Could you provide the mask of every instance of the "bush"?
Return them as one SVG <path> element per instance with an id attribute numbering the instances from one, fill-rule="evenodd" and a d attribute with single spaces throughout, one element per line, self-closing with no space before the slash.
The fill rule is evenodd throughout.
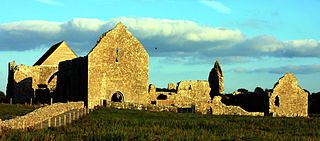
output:
<path id="1" fill-rule="evenodd" d="M 0 102 L 4 102 L 6 98 L 5 93 L 1 91 L 0 92 Z"/>

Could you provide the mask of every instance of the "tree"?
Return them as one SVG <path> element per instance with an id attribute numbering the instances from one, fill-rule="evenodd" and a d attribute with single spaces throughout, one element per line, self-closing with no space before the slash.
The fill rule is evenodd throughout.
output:
<path id="1" fill-rule="evenodd" d="M 256 87 L 254 91 L 254 93 L 259 94 L 263 94 L 264 93 L 264 89 L 263 89 L 260 87 Z"/>

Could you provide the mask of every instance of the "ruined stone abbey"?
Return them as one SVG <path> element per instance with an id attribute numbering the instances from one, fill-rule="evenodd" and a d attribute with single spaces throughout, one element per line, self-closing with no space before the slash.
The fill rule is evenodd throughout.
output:
<path id="1" fill-rule="evenodd" d="M 113 102 L 176 106 L 181 107 L 193 107 L 196 112 L 207 114 L 224 115 L 248 115 L 261 116 L 265 115 L 278 116 L 286 116 L 293 117 L 297 116 L 308 117 L 308 93 L 298 86 L 297 81 L 294 75 L 289 73 L 279 80 L 271 91 L 264 91 L 250 95 L 245 95 L 241 94 L 233 95 L 224 94 L 223 73 L 220 63 L 216 62 L 210 73 L 208 71 L 208 80 L 203 80 L 181 81 L 177 83 L 169 83 L 168 88 L 162 89 L 156 88 L 156 86 L 148 83 L 148 73 L 149 55 L 143 46 L 126 28 L 123 24 L 119 23 L 116 27 L 103 34 L 98 40 L 94 48 L 85 57 L 78 57 L 69 47 L 65 41 L 55 44 L 32 66 L 18 65 L 13 61 L 9 63 L 9 69 L 7 89 L 7 97 L 11 98 L 13 103 L 47 103 L 52 99 L 56 102 L 79 101 L 84 101 L 84 105 L 91 108 Z"/>

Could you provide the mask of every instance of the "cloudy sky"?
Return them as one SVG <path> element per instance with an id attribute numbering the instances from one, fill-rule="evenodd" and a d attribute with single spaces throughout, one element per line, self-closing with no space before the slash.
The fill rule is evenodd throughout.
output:
<path id="1" fill-rule="evenodd" d="M 271 0 L 265 1 L 241 0 L 102 0 L 18 0 L 2 0 L 0 7 L 0 91 L 6 91 L 8 61 L 16 60 L 17 64 L 33 65 L 50 46 L 64 39 L 79 56 L 84 56 L 95 44 L 98 38 L 102 33 L 111 29 L 120 21 L 125 24 L 129 31 L 140 40 L 150 55 L 149 74 L 149 82 L 159 87 L 166 87 L 168 82 L 177 82 L 181 80 L 206 80 L 215 60 L 219 60 L 224 71 L 226 92 L 231 92 L 243 87 L 252 91 L 255 87 L 272 88 L 275 82 L 285 73 L 292 72 L 297 76 L 300 86 L 312 92 L 320 92 L 320 32 L 319 28 L 320 18 L 319 14 L 320 0 L 303 1 L 299 0 Z"/>

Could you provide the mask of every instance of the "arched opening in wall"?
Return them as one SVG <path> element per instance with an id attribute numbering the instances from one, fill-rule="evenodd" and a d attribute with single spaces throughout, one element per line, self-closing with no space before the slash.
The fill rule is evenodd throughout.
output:
<path id="1" fill-rule="evenodd" d="M 277 96 L 276 95 L 275 100 L 274 102 L 275 106 L 279 107 L 280 105 L 279 96 Z"/>
<path id="2" fill-rule="evenodd" d="M 49 103 L 50 101 L 50 92 L 46 84 L 40 84 L 36 85 L 39 87 L 35 90 L 35 100 L 33 100 L 37 103 Z"/>
<path id="3" fill-rule="evenodd" d="M 111 100 L 113 102 L 124 102 L 124 97 L 122 93 L 118 91 L 112 95 Z"/>
<path id="4" fill-rule="evenodd" d="M 157 100 L 166 100 L 167 99 L 167 95 L 161 94 L 157 97 Z"/>

